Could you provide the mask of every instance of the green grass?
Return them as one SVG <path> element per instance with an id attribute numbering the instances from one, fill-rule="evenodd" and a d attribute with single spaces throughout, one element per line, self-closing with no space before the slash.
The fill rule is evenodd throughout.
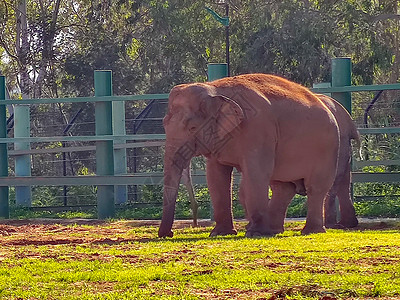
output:
<path id="1" fill-rule="evenodd" d="M 325 234 L 301 236 L 299 231 L 303 224 L 288 223 L 285 233 L 272 238 L 244 238 L 244 223 L 238 223 L 239 235 L 216 238 L 209 238 L 210 227 L 176 229 L 174 239 L 156 239 L 157 226 L 136 227 L 137 223 L 124 221 L 108 223 L 96 226 L 80 225 L 56 225 L 0 226 L 0 299 L 204 299 L 268 299 L 274 294 L 276 298 L 307 299 L 318 299 L 324 296 L 341 298 L 396 297 L 400 295 L 400 224 L 362 224 L 361 230 L 352 231 L 330 230 Z"/>

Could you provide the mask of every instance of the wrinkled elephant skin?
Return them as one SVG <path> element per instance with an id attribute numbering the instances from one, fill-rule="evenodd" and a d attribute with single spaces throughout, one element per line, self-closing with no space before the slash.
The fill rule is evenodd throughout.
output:
<path id="1" fill-rule="evenodd" d="M 207 83 L 198 83 L 178 85 L 171 90 L 167 114 L 164 119 L 164 126 L 166 134 L 166 146 L 164 162 L 164 183 L 163 216 L 159 231 L 159 237 L 171 236 L 177 191 L 182 174 L 183 169 L 188 167 L 190 160 L 193 156 L 204 155 L 207 159 L 207 182 L 214 210 L 215 227 L 211 235 L 236 234 L 232 217 L 231 192 L 233 167 L 242 174 L 239 193 L 248 221 L 246 236 L 269 235 L 273 232 L 270 227 L 268 208 L 268 187 L 271 182 L 282 182 L 289 183 L 302 180 L 307 193 L 308 210 L 306 224 L 301 233 L 325 232 L 323 221 L 323 200 L 335 180 L 339 142 L 339 136 L 337 124 L 333 115 L 320 99 L 307 89 L 297 84 L 276 76 L 263 74 L 247 74 L 218 80 Z"/>
<path id="2" fill-rule="evenodd" d="M 360 144 L 360 138 L 356 127 L 347 110 L 339 103 L 330 97 L 322 94 L 317 96 L 329 109 L 335 117 L 340 130 L 340 143 L 337 172 L 334 183 L 327 195 L 325 199 L 324 209 L 325 217 L 325 226 L 329 228 L 350 228 L 358 226 L 358 222 L 352 200 L 350 194 L 351 172 L 351 159 L 352 153 L 351 140 L 355 140 L 359 148 Z M 275 233 L 283 232 L 284 220 L 286 215 L 287 207 L 295 193 L 306 195 L 306 190 L 304 186 L 304 182 L 301 180 L 291 183 L 271 182 L 271 187 L 273 194 L 269 207 L 270 217 L 270 225 Z M 335 201 L 336 196 L 339 198 L 340 220 L 337 224 L 336 215 L 337 217 Z"/>
<path id="3" fill-rule="evenodd" d="M 350 193 L 351 177 L 351 163 L 352 151 L 351 140 L 355 140 L 359 148 L 360 146 L 360 138 L 359 133 L 354 123 L 346 109 L 332 98 L 325 95 L 317 95 L 333 113 L 337 121 L 340 132 L 340 143 L 338 163 L 337 173 L 334 183 L 325 200 L 325 226 L 335 228 L 341 227 L 348 228 L 356 227 L 358 222 Z M 337 195 L 339 202 L 340 220 L 337 225 L 336 214 L 335 199 Z"/>

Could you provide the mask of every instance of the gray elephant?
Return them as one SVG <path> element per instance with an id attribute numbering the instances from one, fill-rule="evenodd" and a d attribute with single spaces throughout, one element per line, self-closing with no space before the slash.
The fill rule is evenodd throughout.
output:
<path id="1" fill-rule="evenodd" d="M 218 80 L 208 83 L 197 83 L 180 85 L 173 88 L 170 94 L 167 114 L 163 121 L 166 134 L 164 170 L 163 214 L 158 233 L 160 237 L 173 236 L 172 229 L 177 193 L 183 170 L 188 167 L 190 160 L 193 156 L 204 155 L 207 159 L 206 169 L 208 186 L 214 209 L 215 227 L 210 235 L 236 234 L 232 218 L 231 189 L 233 167 L 241 173 L 241 180 L 239 194 L 249 222 L 246 236 L 270 235 L 274 233 L 270 225 L 267 191 L 271 182 L 291 183 L 302 179 L 307 195 L 307 221 L 301 233 L 325 232 L 323 220 L 323 200 L 335 180 L 339 143 L 339 130 L 334 116 L 318 97 L 302 86 L 277 76 L 262 74 L 248 74 Z"/>

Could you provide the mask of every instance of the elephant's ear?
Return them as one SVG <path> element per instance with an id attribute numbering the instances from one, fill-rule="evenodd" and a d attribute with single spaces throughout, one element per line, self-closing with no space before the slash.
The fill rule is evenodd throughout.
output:
<path id="1" fill-rule="evenodd" d="M 221 95 L 216 96 L 216 98 L 220 99 L 221 103 L 222 103 L 217 113 L 216 119 L 217 127 L 217 134 L 220 139 L 223 139 L 228 134 L 235 130 L 243 120 L 245 117 L 242 108 L 238 104 L 238 103 L 228 97 Z"/>
<path id="2" fill-rule="evenodd" d="M 237 129 L 241 123 L 245 118 L 243 111 L 239 104 L 226 96 L 219 94 L 215 87 L 202 84 L 200 96 L 202 100 L 199 109 L 199 114 L 204 121 L 201 126 L 196 132 L 197 143 L 202 154 L 209 153 L 215 153 L 221 150 L 228 141 L 233 138 L 232 132 Z"/>

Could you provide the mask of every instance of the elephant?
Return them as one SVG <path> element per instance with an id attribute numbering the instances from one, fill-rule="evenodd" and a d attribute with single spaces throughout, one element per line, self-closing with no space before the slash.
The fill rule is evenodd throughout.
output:
<path id="1" fill-rule="evenodd" d="M 322 101 L 305 87 L 278 76 L 265 74 L 246 74 L 229 77 L 206 83 L 177 84 L 170 92 L 167 113 L 163 120 L 166 136 L 164 166 L 163 211 L 158 237 L 171 237 L 178 189 L 183 170 L 188 167 L 192 157 L 202 155 L 206 157 L 206 178 L 214 210 L 215 226 L 210 236 L 237 234 L 233 224 L 231 199 L 232 185 L 232 172 L 235 167 L 241 174 L 239 195 L 249 223 L 246 229 L 246 236 L 263 236 L 273 234 L 268 217 L 268 188 L 271 182 L 290 183 L 301 180 L 307 193 L 307 203 L 308 209 L 306 223 L 302 230 L 303 234 L 325 232 L 323 220 L 323 201 L 334 181 L 336 172 L 339 144 L 339 130 L 335 117 Z"/>
<path id="2" fill-rule="evenodd" d="M 340 144 L 337 171 L 334 183 L 325 200 L 325 226 L 328 227 L 333 228 L 337 227 L 335 200 L 337 195 L 339 202 L 340 216 L 339 227 L 348 228 L 352 228 L 357 226 L 358 222 L 350 193 L 351 177 L 351 169 L 352 149 L 351 140 L 355 140 L 357 149 L 360 149 L 361 144 L 360 135 L 349 113 L 342 105 L 332 98 L 326 95 L 320 94 L 318 96 L 331 111 L 334 115 L 338 124 L 340 133 Z"/>
<path id="3" fill-rule="evenodd" d="M 340 145 L 337 171 L 334 183 L 327 195 L 325 199 L 324 208 L 324 219 L 326 228 L 352 228 L 357 226 L 358 222 L 353 204 L 350 195 L 351 169 L 351 157 L 352 153 L 351 140 L 355 140 L 357 147 L 360 148 L 360 135 L 351 117 L 345 108 L 334 99 L 326 95 L 319 94 L 317 95 L 330 110 L 334 115 L 338 124 L 340 133 Z M 197 204 L 194 197 L 193 188 L 191 184 L 190 166 L 183 171 L 182 180 L 188 190 L 191 206 L 197 208 Z M 301 195 L 306 196 L 305 188 L 302 181 L 293 182 L 296 193 Z M 279 221 L 275 221 L 279 225 L 280 230 L 272 230 L 275 232 L 282 232 L 284 221 L 286 214 L 287 207 L 281 214 Z M 280 191 L 279 182 L 272 182 L 272 189 L 275 193 L 270 202 L 273 203 Z M 336 210 L 335 199 L 338 196 L 340 213 L 340 222 L 336 221 Z M 270 209 L 270 213 L 281 211 L 280 207 L 284 207 L 279 200 L 276 204 L 278 207 L 274 209 Z M 193 209 L 193 223 L 196 227 L 197 209 Z M 278 218 L 277 214 L 273 217 Z"/>
<path id="4" fill-rule="evenodd" d="M 340 133 L 340 144 L 337 171 L 335 180 L 325 199 L 324 209 L 325 221 L 325 226 L 329 228 L 352 228 L 357 226 L 358 222 L 353 204 L 350 195 L 351 169 L 351 161 L 352 153 L 351 140 L 355 140 L 359 149 L 360 147 L 360 135 L 351 117 L 345 108 L 338 102 L 327 95 L 317 94 L 316 96 L 326 105 L 336 118 Z M 283 232 L 284 219 L 286 215 L 287 207 L 295 194 L 306 195 L 304 184 L 302 180 L 291 183 L 284 183 L 277 181 L 271 181 L 272 198 L 269 203 L 270 223 L 273 233 L 279 233 Z M 338 196 L 340 213 L 340 220 L 337 224 L 335 201 Z"/>

